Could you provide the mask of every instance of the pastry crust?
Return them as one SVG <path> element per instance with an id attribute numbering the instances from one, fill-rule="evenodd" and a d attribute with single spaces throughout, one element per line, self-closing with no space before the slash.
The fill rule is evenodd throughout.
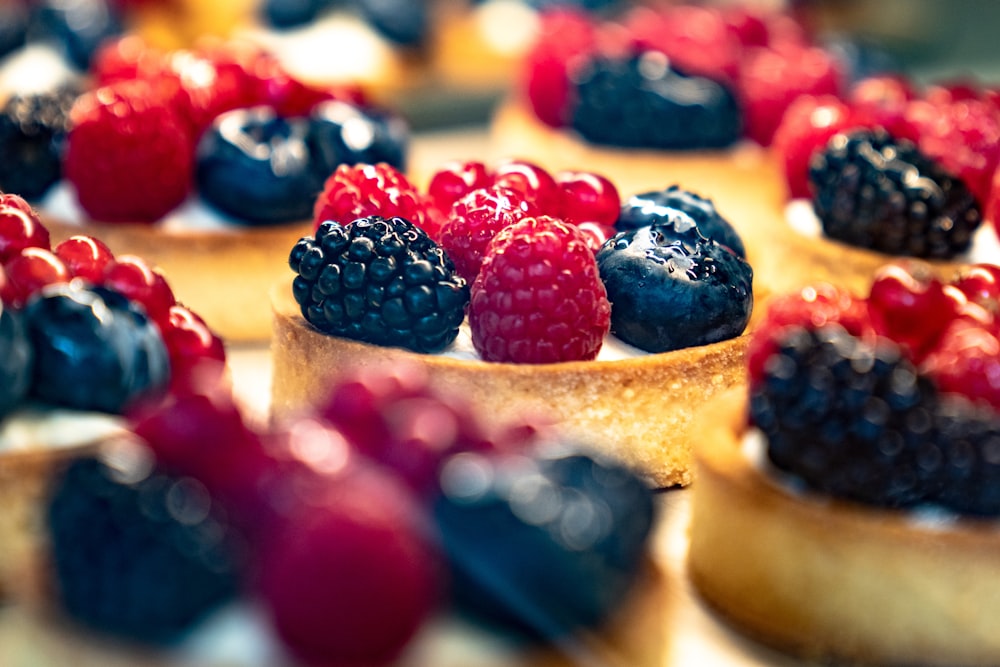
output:
<path id="1" fill-rule="evenodd" d="M 1000 535 L 995 522 L 964 519 L 933 526 L 916 522 L 910 513 L 874 508 L 787 491 L 759 471 L 740 450 L 746 425 L 745 392 L 731 391 L 714 401 L 704 415 L 696 456 L 697 481 L 693 489 L 688 571 L 696 588 L 710 605 L 742 630 L 764 642 L 811 659 L 886 665 L 983 665 L 1000 663 L 1000 638 L 994 624 L 1000 609 Z"/>
<path id="2" fill-rule="evenodd" d="M 720 343 L 619 361 L 582 361 L 540 365 L 495 363 L 415 353 L 401 349 L 376 346 L 319 333 L 306 322 L 292 296 L 289 278 L 274 286 L 271 296 L 274 313 L 272 348 L 272 418 L 283 419 L 325 399 L 329 378 L 344 366 L 407 362 L 425 366 L 434 382 L 444 390 L 456 393 L 478 405 L 490 421 L 497 425 L 535 414 L 556 422 L 565 435 L 618 459 L 647 475 L 658 486 L 688 485 L 692 480 L 691 450 L 695 431 L 694 409 L 724 389 L 743 384 L 747 335 Z"/>
<path id="3" fill-rule="evenodd" d="M 286 276 L 288 252 L 300 238 L 312 233 L 312 222 L 255 227 L 235 227 L 230 230 L 164 230 L 156 225 L 89 222 L 81 225 L 65 223 L 43 215 L 43 222 L 50 232 L 53 245 L 70 236 L 80 234 L 95 236 L 105 242 L 116 256 L 125 254 L 138 255 L 165 274 L 177 300 L 199 314 L 211 328 L 228 342 L 265 342 L 271 333 L 270 310 L 267 295 L 272 284 Z"/>

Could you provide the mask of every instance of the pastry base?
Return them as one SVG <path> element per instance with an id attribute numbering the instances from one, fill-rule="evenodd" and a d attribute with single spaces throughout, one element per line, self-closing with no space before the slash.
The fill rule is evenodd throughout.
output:
<path id="1" fill-rule="evenodd" d="M 994 623 L 1000 612 L 1000 531 L 995 523 L 966 520 L 934 528 L 916 524 L 907 513 L 881 510 L 838 501 L 790 493 L 761 474 L 739 450 L 745 422 L 745 392 L 730 391 L 711 405 L 704 418 L 696 456 L 697 482 L 693 488 L 688 571 L 702 598 L 742 631 L 766 643 L 812 660 L 888 665 L 1000 665 L 1000 638 Z"/>
<path id="2" fill-rule="evenodd" d="M 250 227 L 229 231 L 163 231 L 154 225 L 132 224 L 88 223 L 83 225 L 69 224 L 46 218 L 43 222 L 50 231 L 53 246 L 61 240 L 76 234 L 92 235 L 106 243 L 116 256 L 127 254 L 138 255 L 163 272 L 177 300 L 201 316 L 214 331 L 228 342 L 267 341 L 271 331 L 270 308 L 267 297 L 270 288 L 276 281 L 286 278 L 289 272 L 287 263 L 288 253 L 300 238 L 312 233 L 311 221 L 280 226 Z"/>
<path id="3" fill-rule="evenodd" d="M 281 420 L 324 400 L 328 385 L 338 369 L 357 364 L 369 366 L 387 363 L 410 363 L 425 367 L 434 383 L 443 390 L 456 393 L 480 408 L 487 421 L 497 425 L 536 414 L 546 421 L 554 421 L 564 435 L 619 460 L 648 476 L 657 487 L 688 485 L 692 480 L 692 446 L 695 435 L 694 409 L 723 390 L 744 383 L 746 336 L 706 346 L 612 362 L 581 361 L 539 365 L 494 363 L 415 353 L 400 349 L 375 346 L 319 333 L 304 320 L 291 294 L 290 280 L 286 278 L 271 291 L 274 314 L 272 345 L 272 418 Z"/>

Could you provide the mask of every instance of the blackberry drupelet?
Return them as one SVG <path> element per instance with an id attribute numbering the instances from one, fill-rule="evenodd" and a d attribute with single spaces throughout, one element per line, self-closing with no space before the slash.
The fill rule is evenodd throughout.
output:
<path id="1" fill-rule="evenodd" d="M 943 455 L 935 437 L 937 393 L 931 382 L 920 375 L 895 344 L 883 340 L 876 346 L 865 345 L 838 325 L 828 325 L 812 331 L 792 326 L 783 335 L 779 349 L 766 360 L 763 379 L 752 388 L 750 401 L 751 419 L 767 436 L 769 443 L 768 455 L 774 465 L 801 478 L 812 488 L 838 496 L 880 506 L 897 507 L 909 506 L 932 498 L 938 482 Z"/>
<path id="2" fill-rule="evenodd" d="M 301 239 L 291 251 L 289 264 L 298 275 L 293 282 L 293 294 L 306 320 L 322 332 L 379 345 L 404 347 L 419 352 L 437 352 L 450 344 L 456 337 L 468 303 L 470 290 L 465 280 L 458 275 L 450 258 L 427 234 L 406 219 L 372 216 L 358 219 L 344 226 L 332 221 L 321 223 L 314 236 Z"/>
<path id="3" fill-rule="evenodd" d="M 742 131 L 742 117 L 736 98 L 725 85 L 707 78 L 687 75 L 672 68 L 666 56 L 658 52 L 650 51 L 624 58 L 596 57 L 574 76 L 575 98 L 572 114 L 572 127 L 590 142 L 619 146 L 673 149 L 721 148 L 731 145 L 740 138 Z"/>
<path id="4" fill-rule="evenodd" d="M 72 461 L 54 484 L 46 509 L 46 524 L 51 545 L 55 592 L 63 610 L 76 622 L 107 635 L 138 642 L 164 644 L 178 640 L 206 614 L 233 596 L 237 587 L 237 558 L 231 544 L 232 534 L 221 519 L 206 490 L 194 480 L 144 472 L 141 465 L 129 465 L 117 458 L 115 468 L 95 458 L 83 458 Z"/>
<path id="5" fill-rule="evenodd" d="M 0 190 L 17 193 L 29 200 L 36 200 L 42 197 L 62 175 L 61 162 L 69 120 L 69 111 L 78 94 L 75 89 L 61 88 L 50 92 L 10 96 L 0 112 L 0 151 L 5 156 L 0 162 Z"/>
<path id="6" fill-rule="evenodd" d="M 968 250 L 974 232 L 981 223 L 982 215 L 979 202 L 963 182 L 947 173 L 940 165 L 924 155 L 911 142 L 893 139 L 885 130 L 859 130 L 833 136 L 824 150 L 814 155 L 810 166 L 810 181 L 814 194 L 814 207 L 826 235 L 837 240 L 886 253 L 928 258 L 949 258 Z"/>
<path id="7" fill-rule="evenodd" d="M 628 201 L 624 203 L 615 226 L 619 231 L 634 229 L 653 224 L 669 216 L 670 212 L 663 209 L 678 210 L 690 216 L 695 222 L 701 234 L 727 247 L 742 258 L 746 258 L 745 247 L 741 238 L 729 222 L 718 213 L 712 201 L 672 184 L 665 190 L 653 191 L 632 196 Z"/>

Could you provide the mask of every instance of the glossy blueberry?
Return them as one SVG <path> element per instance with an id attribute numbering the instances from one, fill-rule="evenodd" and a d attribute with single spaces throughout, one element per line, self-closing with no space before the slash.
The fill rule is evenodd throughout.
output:
<path id="1" fill-rule="evenodd" d="M 78 409 L 120 413 L 137 399 L 163 389 L 170 378 L 169 357 L 158 329 L 141 309 L 116 292 L 102 288 L 92 288 L 77 280 L 68 283 L 48 286 L 25 307 L 27 330 L 35 352 L 34 376 L 32 390 L 35 396 L 45 402 Z"/>
<path id="2" fill-rule="evenodd" d="M 122 34 L 124 28 L 116 3 L 105 0 L 44 0 L 34 4 L 29 31 L 29 39 L 50 41 L 56 45 L 77 69 L 86 70 L 93 54 L 101 43 L 109 38 Z"/>
<path id="3" fill-rule="evenodd" d="M 409 139 L 409 126 L 402 117 L 388 112 L 371 109 L 363 109 L 349 103 L 338 101 L 328 101 L 316 106 L 309 118 L 310 127 L 307 141 L 317 160 L 317 167 L 326 175 L 331 174 L 339 164 L 353 165 L 360 163 L 374 164 L 385 162 L 400 170 L 404 170 Z"/>
<path id="4" fill-rule="evenodd" d="M 690 216 L 696 223 L 699 231 L 702 235 L 727 247 L 742 258 L 746 257 L 745 247 L 739 235 L 728 221 L 719 214 L 712 201 L 696 194 L 682 189 L 675 184 L 664 190 L 649 192 L 633 196 L 623 204 L 619 218 L 615 226 L 620 231 L 635 229 L 653 224 L 670 216 L 671 211 L 666 209 L 678 210 Z"/>
<path id="5" fill-rule="evenodd" d="M 29 13 L 25 3 L 6 1 L 0 3 L 0 58 L 25 45 L 29 22 Z"/>
<path id="6" fill-rule="evenodd" d="M 305 118 L 282 118 L 269 106 L 234 110 L 220 115 L 200 139 L 196 156 L 196 178 L 199 191 L 205 202 L 246 224 L 271 224 L 302 220 L 311 217 L 313 202 L 322 188 L 324 176 L 315 166 L 315 161 L 306 140 L 310 125 Z"/>
<path id="7" fill-rule="evenodd" d="M 0 306 L 0 418 L 16 407 L 25 396 L 30 388 L 32 373 L 33 351 L 20 314 L 12 308 Z"/>
<path id="8" fill-rule="evenodd" d="M 742 116 L 734 94 L 723 84 L 708 78 L 688 75 L 673 68 L 666 56 L 659 52 L 649 51 L 624 58 L 596 57 L 573 75 L 576 102 L 573 106 L 572 127 L 590 142 L 617 146 L 684 150 L 727 147 L 739 139 L 742 132 Z"/>
<path id="9" fill-rule="evenodd" d="M 434 505 L 434 514 L 453 575 L 453 601 L 460 613 L 523 638 L 550 639 L 567 636 L 577 629 L 596 626 L 625 595 L 636 577 L 654 517 L 653 497 L 645 484 L 626 469 L 579 454 L 565 454 L 552 458 L 499 459 L 464 453 L 446 463 L 441 474 L 442 492 Z"/>
<path id="10" fill-rule="evenodd" d="M 833 55 L 842 65 L 842 69 L 845 73 L 848 83 L 856 82 L 869 77 L 900 71 L 900 65 L 892 54 L 873 41 L 856 36 L 841 34 L 834 34 L 825 37 L 822 41 L 823 48 Z"/>
<path id="11" fill-rule="evenodd" d="M 662 352 L 726 340 L 742 334 L 752 311 L 752 270 L 749 264 L 725 247 L 701 235 L 694 220 L 685 213 L 674 211 L 670 216 L 650 226 L 618 233 L 604 244 L 596 256 L 601 277 L 605 284 L 612 307 L 610 331 L 626 342 L 649 352 Z"/>
<path id="12" fill-rule="evenodd" d="M 404 46 L 418 46 L 426 40 L 430 28 L 427 0 L 355 0 L 355 4 L 364 20 L 388 40 Z"/>

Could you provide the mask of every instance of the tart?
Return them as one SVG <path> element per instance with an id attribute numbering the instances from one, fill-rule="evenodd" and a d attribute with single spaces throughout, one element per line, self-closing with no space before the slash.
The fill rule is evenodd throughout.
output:
<path id="1" fill-rule="evenodd" d="M 617 193 L 604 221 L 573 224 L 538 213 L 555 206 L 569 220 L 574 207 L 555 203 L 565 201 L 555 179 L 535 164 L 502 162 L 493 173 L 479 162 L 450 166 L 431 178 L 430 192 L 442 196 L 443 183 L 465 183 L 466 193 L 453 205 L 450 217 L 429 236 L 393 215 L 389 207 L 320 216 L 319 220 L 356 220 L 345 226 L 325 221 L 291 250 L 290 263 L 299 275 L 282 281 L 270 292 L 274 319 L 272 413 L 279 418 L 313 405 L 334 373 L 348 363 L 376 364 L 388 361 L 419 363 L 442 389 L 473 397 L 490 419 L 507 420 L 521 414 L 543 414 L 567 435 L 629 464 L 662 487 L 689 484 L 693 423 L 691 407 L 740 382 L 752 301 L 752 269 L 731 247 L 744 251 L 725 220 L 712 232 L 709 228 L 721 219 L 710 202 L 676 187 L 632 199 L 619 210 Z M 391 296 L 399 279 L 382 275 L 384 266 L 405 272 L 410 261 L 428 269 L 428 284 L 409 282 L 414 292 L 403 301 Z M 529 268 L 517 269 L 494 248 L 501 243 L 523 248 Z M 594 174 L 568 177 L 569 193 L 585 182 L 607 195 L 610 182 Z M 342 202 L 341 187 L 334 178 L 317 204 Z M 349 285 L 350 276 L 373 275 L 368 286 Z M 517 310 L 523 294 L 533 295 L 527 307 L 553 311 Z M 398 259 L 379 258 L 409 243 Z M 719 268 L 710 278 L 700 267 L 714 264 Z M 495 323 L 522 322 L 513 332 Z M 566 246 L 534 241 L 559 237 Z M 401 197 L 387 190 L 385 202 L 397 202 Z M 345 276 L 342 290 L 327 281 Z M 603 236 L 579 237 L 584 227 Z M 603 207 L 592 203 L 584 207 L 589 215 Z M 355 292 L 366 294 L 362 314 Z M 584 187 L 586 200 L 603 199 Z M 704 286 L 703 300 L 688 300 Z M 673 266 L 686 266 L 689 273 L 674 273 Z M 484 181 L 476 185 L 471 174 L 482 174 Z M 358 261 L 371 266 L 361 275 Z"/>
<path id="2" fill-rule="evenodd" d="M 996 347 L 989 348 L 993 315 L 986 295 L 996 292 L 996 266 L 971 267 L 946 288 L 926 270 L 903 270 L 897 265 L 878 272 L 867 300 L 830 286 L 816 286 L 774 301 L 750 344 L 750 391 L 729 391 L 704 410 L 697 453 L 688 560 L 688 574 L 703 599 L 726 620 L 751 637 L 810 660 L 887 665 L 993 665 L 1000 657 L 1000 645 L 988 626 L 999 592 L 994 590 L 997 504 L 988 491 L 993 468 L 987 453 L 998 424 L 994 391 L 976 370 L 996 364 Z"/>

